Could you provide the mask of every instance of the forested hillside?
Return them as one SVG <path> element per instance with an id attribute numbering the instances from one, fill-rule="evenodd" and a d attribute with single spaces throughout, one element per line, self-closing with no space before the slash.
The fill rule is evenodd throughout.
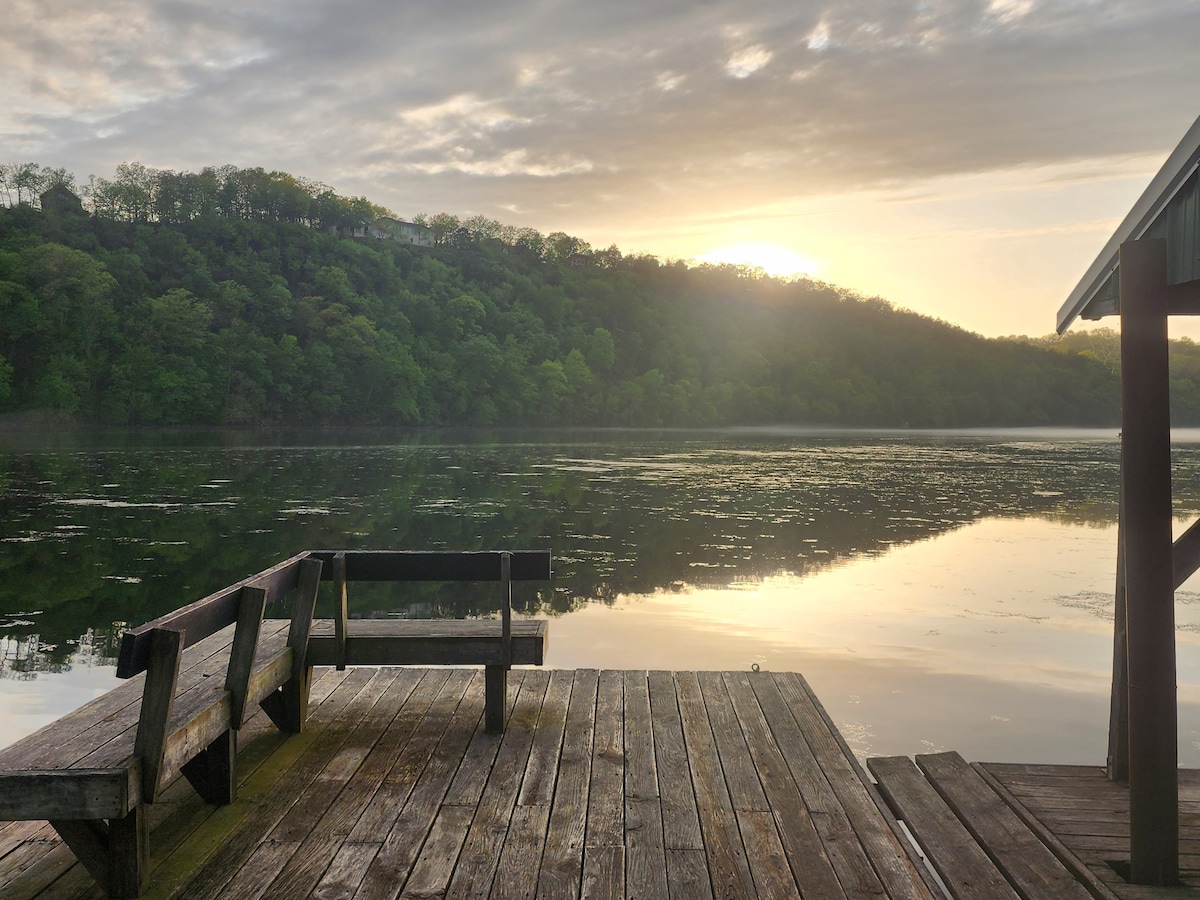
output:
<path id="1" fill-rule="evenodd" d="M 42 180 L 13 193 L 15 166 L 0 182 L 0 324 L 0 411 L 44 411 L 79 420 L 113 424 L 581 424 L 641 426 L 793 423 L 921 427 L 1047 424 L 1114 425 L 1119 419 L 1117 375 L 1087 346 L 987 338 L 810 280 L 786 283 L 731 267 L 693 266 L 591 247 L 567 235 L 512 229 L 479 217 L 462 221 L 444 214 L 427 219 L 438 245 L 425 248 L 354 234 L 386 210 L 284 174 L 224 167 L 191 174 L 122 167 L 113 180 L 90 179 L 81 209 L 38 209 L 37 192 L 55 183 L 76 187 L 69 173 L 41 169 Z M 1178 416 L 1200 423 L 1200 393 L 1189 370 Z"/>

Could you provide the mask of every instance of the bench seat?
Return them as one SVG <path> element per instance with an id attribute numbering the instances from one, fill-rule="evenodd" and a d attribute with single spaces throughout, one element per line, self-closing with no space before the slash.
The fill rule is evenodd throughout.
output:
<path id="1" fill-rule="evenodd" d="M 502 665 L 501 621 L 491 619 L 351 619 L 347 622 L 344 665 Z M 547 620 L 513 619 L 511 626 L 512 654 L 511 663 L 515 665 L 543 665 L 548 632 Z M 308 644 L 308 662 L 314 666 L 338 664 L 338 644 L 333 620 L 319 619 L 314 621 Z"/>

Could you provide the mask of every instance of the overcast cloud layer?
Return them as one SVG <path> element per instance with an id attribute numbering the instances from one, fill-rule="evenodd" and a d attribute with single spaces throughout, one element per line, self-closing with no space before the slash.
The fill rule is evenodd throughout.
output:
<path id="1" fill-rule="evenodd" d="M 190 171 L 226 163 L 283 170 L 325 181 L 344 194 L 364 194 L 406 216 L 423 210 L 484 214 L 515 224 L 570 231 L 599 244 L 620 223 L 708 217 L 792 198 L 919 184 L 941 176 L 1166 154 L 1196 116 L 1200 66 L 1200 15 L 1193 0 L 924 2 L 591 2 L 564 0 L 413 3 L 390 0 L 106 0 L 8 0 L 0 37 L 0 159 L 66 166 L 83 180 L 91 173 L 108 176 L 121 160 Z"/>

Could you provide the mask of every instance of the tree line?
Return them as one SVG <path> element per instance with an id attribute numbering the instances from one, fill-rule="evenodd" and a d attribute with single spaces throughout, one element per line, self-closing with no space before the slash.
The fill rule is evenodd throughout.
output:
<path id="1" fill-rule="evenodd" d="M 132 163 L 80 185 L 69 172 L 27 164 L 0 166 L 0 410 L 41 412 L 104 424 L 463 424 L 693 426 L 777 423 L 901 427 L 1063 424 L 1115 425 L 1119 419 L 1118 375 L 1093 349 L 1062 341 L 986 338 L 821 282 L 776 280 L 744 267 L 688 264 L 594 247 L 570 235 L 507 226 L 481 216 L 417 215 L 436 240 L 430 248 L 353 235 L 388 209 L 286 173 L 222 166 L 195 173 L 158 170 Z M 1177 422 L 1200 423 L 1200 352 L 1177 371 Z M 38 196 L 53 184 L 76 191 L 84 202 L 79 213 L 39 208 Z"/>

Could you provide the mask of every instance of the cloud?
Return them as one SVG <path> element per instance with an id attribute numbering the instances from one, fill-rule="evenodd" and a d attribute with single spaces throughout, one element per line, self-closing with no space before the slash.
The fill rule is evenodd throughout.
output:
<path id="1" fill-rule="evenodd" d="M 726 73 L 736 78 L 741 79 L 747 78 L 765 67 L 772 59 L 772 53 L 761 45 L 756 45 L 736 51 L 725 64 Z"/>
<path id="2" fill-rule="evenodd" d="M 604 217 L 621 207 L 630 215 L 690 214 L 732 196 L 746 206 L 788 195 L 809 196 L 977 171 L 1160 152 L 1183 133 L 1196 111 L 1189 87 L 1200 81 L 1200 20 L 1187 0 L 991 0 L 923 0 L 745 4 L 722 0 L 589 4 L 581 0 L 396 4 L 382 0 L 265 0 L 261 2 L 12 0 L 0 38 L 0 144 L 8 153 L 88 174 L 108 174 L 122 159 L 190 170 L 225 162 L 290 170 L 403 210 L 524 211 L 522 224 L 559 228 L 564 197 L 583 228 L 593 205 Z"/>

